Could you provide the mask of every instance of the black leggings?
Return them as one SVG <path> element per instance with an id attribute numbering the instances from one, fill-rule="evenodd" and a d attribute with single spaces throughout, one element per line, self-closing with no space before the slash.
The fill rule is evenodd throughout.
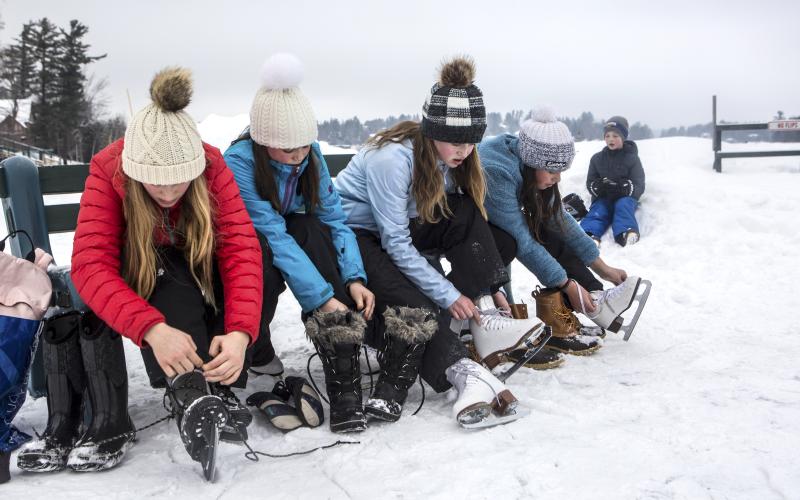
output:
<path id="1" fill-rule="evenodd" d="M 287 231 L 305 252 L 323 278 L 333 287 L 335 298 L 352 309 L 354 304 L 348 293 L 339 273 L 337 256 L 329 227 L 312 214 L 292 214 L 285 217 Z M 281 271 L 273 265 L 273 255 L 265 237 L 258 232 L 264 263 L 264 289 L 261 323 L 262 334 L 254 347 L 253 366 L 259 366 L 267 363 L 273 359 L 275 352 L 270 337 L 269 325 L 274 317 L 280 294 L 287 288 Z M 302 316 L 304 321 L 307 315 Z"/>
<path id="2" fill-rule="evenodd" d="M 551 230 L 545 228 L 541 234 L 543 246 L 556 260 L 565 270 L 569 279 L 574 279 L 583 287 L 590 292 L 593 291 L 603 290 L 603 285 L 594 275 L 588 267 L 568 248 L 560 234 Z"/>

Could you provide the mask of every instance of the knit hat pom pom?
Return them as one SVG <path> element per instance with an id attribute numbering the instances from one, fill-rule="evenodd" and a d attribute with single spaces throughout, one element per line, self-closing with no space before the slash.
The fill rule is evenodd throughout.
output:
<path id="1" fill-rule="evenodd" d="M 158 72 L 153 79 L 150 86 L 150 92 L 151 98 L 156 105 L 164 111 L 171 112 L 176 112 L 182 110 L 190 103 L 192 95 L 192 78 L 191 73 L 188 69 L 179 67 L 168 67 Z"/>
<path id="2" fill-rule="evenodd" d="M 295 55 L 284 53 L 279 53 L 268 58 L 263 65 L 261 69 L 261 74 L 262 86 L 269 90 L 287 89 L 298 87 L 304 76 L 304 68 L 302 63 Z"/>
<path id="3" fill-rule="evenodd" d="M 475 68 L 474 61 L 469 56 L 460 56 L 442 64 L 440 72 L 439 84 L 445 87 L 468 87 L 473 83 L 475 75 Z"/>
<path id="4" fill-rule="evenodd" d="M 554 109 L 549 106 L 543 106 L 534 110 L 532 114 L 532 119 L 537 122 L 548 123 L 557 122 Z"/>

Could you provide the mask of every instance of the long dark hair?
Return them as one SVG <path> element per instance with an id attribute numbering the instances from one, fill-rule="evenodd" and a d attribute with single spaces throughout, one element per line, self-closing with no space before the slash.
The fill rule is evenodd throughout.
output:
<path id="1" fill-rule="evenodd" d="M 522 170 L 522 176 L 523 180 L 521 197 L 522 209 L 524 216 L 531 234 L 538 242 L 542 243 L 541 229 L 547 219 L 555 218 L 559 226 L 563 226 L 563 211 L 561 198 L 557 183 L 544 190 L 539 190 L 536 185 L 536 170 L 525 165 Z"/>
<path id="2" fill-rule="evenodd" d="M 272 167 L 270 163 L 270 158 L 267 147 L 252 141 L 252 150 L 255 163 L 254 177 L 257 191 L 261 198 L 270 202 L 276 212 L 280 213 L 281 207 L 280 196 Z M 316 207 L 320 205 L 319 186 L 320 181 L 318 161 L 313 149 L 309 150 L 308 164 L 299 179 L 296 192 L 304 197 L 306 213 L 313 213 Z"/>

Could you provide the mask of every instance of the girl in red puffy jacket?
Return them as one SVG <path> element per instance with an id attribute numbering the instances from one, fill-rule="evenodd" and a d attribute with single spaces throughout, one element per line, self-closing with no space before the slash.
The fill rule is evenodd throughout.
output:
<path id="1" fill-rule="evenodd" d="M 218 149 L 203 143 L 192 119 L 183 109 L 191 99 L 191 81 L 189 71 L 175 67 L 158 73 L 149 88 L 153 102 L 137 113 L 127 128 L 124 140 L 115 142 L 93 157 L 81 204 L 72 257 L 72 277 L 82 299 L 107 326 L 140 346 L 151 385 L 166 388 L 178 417 L 182 437 L 191 456 L 206 466 L 213 462 L 213 434 L 221 429 L 221 438 L 241 439 L 251 416 L 225 386 L 245 384 L 248 347 L 258 340 L 262 295 L 262 258 L 260 246 L 235 182 Z M 190 414 L 198 407 L 206 413 L 198 416 Z"/>

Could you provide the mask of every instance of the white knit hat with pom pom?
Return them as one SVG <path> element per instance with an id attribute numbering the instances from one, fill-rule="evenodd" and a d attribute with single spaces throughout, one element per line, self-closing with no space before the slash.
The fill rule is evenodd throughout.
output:
<path id="1" fill-rule="evenodd" d="M 566 170 L 570 167 L 575 155 L 574 140 L 568 128 L 564 123 L 557 121 L 553 109 L 548 107 L 543 107 L 533 111 L 532 118 L 522 123 L 519 132 L 519 151 L 521 159 L 526 166 L 537 169 L 542 169 L 552 172 L 561 172 Z"/>
<path id="2" fill-rule="evenodd" d="M 274 148 L 291 149 L 308 145 L 316 141 L 318 136 L 317 123 L 310 102 L 298 87 L 303 78 L 303 64 L 292 54 L 275 54 L 266 60 L 261 70 L 262 84 L 253 101 L 250 112 L 250 135 L 256 143 Z"/>
<path id="3" fill-rule="evenodd" d="M 201 175 L 207 165 L 203 145 L 194 121 L 184 110 L 191 100 L 192 94 L 192 81 L 190 71 L 184 68 L 172 67 L 161 70 L 151 82 L 150 93 L 153 102 L 135 114 L 126 130 L 122 156 L 122 167 L 125 174 L 134 180 L 144 183 L 158 185 L 169 185 L 188 182 Z"/>

